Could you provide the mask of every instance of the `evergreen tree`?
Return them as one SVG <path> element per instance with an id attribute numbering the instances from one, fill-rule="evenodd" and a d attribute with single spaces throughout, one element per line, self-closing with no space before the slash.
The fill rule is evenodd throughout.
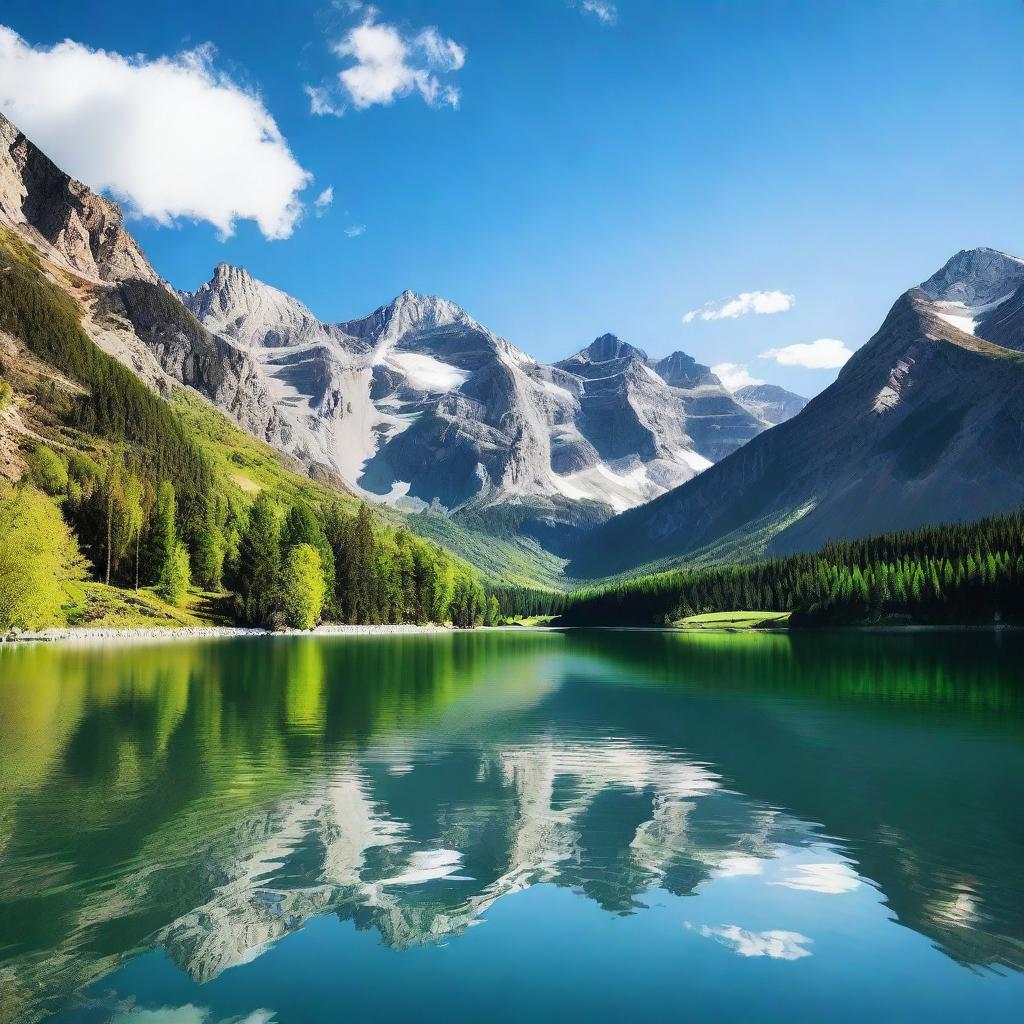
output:
<path id="1" fill-rule="evenodd" d="M 51 496 L 56 496 L 66 493 L 69 483 L 68 466 L 64 459 L 46 445 L 39 445 L 27 459 L 32 480 L 40 490 Z"/>
<path id="2" fill-rule="evenodd" d="M 133 584 L 135 591 L 139 589 L 141 541 L 144 525 L 144 486 L 138 476 L 133 473 L 126 480 L 123 493 L 124 503 L 124 530 L 126 543 L 133 560 Z"/>
<path id="3" fill-rule="evenodd" d="M 303 544 L 313 547 L 319 555 L 326 594 L 333 594 L 336 583 L 335 556 L 322 524 L 310 507 L 303 502 L 299 502 L 291 507 L 285 519 L 281 533 L 281 543 L 282 555 L 286 556 L 292 547 Z"/>
<path id="4" fill-rule="evenodd" d="M 144 577 L 151 584 L 157 583 L 165 567 L 173 556 L 177 543 L 176 516 L 176 497 L 173 485 L 165 480 L 160 483 L 153 513 L 150 520 L 143 572 Z"/>
<path id="5" fill-rule="evenodd" d="M 213 497 L 207 494 L 202 506 L 201 515 L 194 532 L 194 560 L 195 578 L 198 585 L 207 590 L 217 591 L 221 588 L 224 556 L 224 546 L 222 536 L 217 524 L 216 507 Z"/>
<path id="6" fill-rule="evenodd" d="M 188 551 L 183 543 L 177 542 L 163 568 L 156 589 L 158 594 L 171 605 L 180 606 L 187 595 L 191 582 L 190 562 Z"/>
<path id="7" fill-rule="evenodd" d="M 319 553 L 311 544 L 301 543 L 290 546 L 287 552 L 282 573 L 282 600 L 286 623 L 296 629 L 311 629 L 319 622 L 326 592 L 322 567 Z"/>
<path id="8" fill-rule="evenodd" d="M 0 630 L 5 632 L 13 626 L 32 629 L 57 624 L 60 620 L 60 611 L 74 583 L 86 577 L 87 564 L 80 553 L 76 539 L 52 500 L 33 487 L 11 487 L 0 484 Z"/>
<path id="9" fill-rule="evenodd" d="M 258 495 L 251 508 L 248 521 L 240 539 L 238 563 L 240 610 L 242 617 L 251 624 L 272 626 L 280 607 L 279 579 L 281 562 L 278 519 L 273 503 L 266 491 Z"/>

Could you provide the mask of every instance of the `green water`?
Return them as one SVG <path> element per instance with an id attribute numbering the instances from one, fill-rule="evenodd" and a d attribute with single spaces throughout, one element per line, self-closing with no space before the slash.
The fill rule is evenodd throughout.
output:
<path id="1" fill-rule="evenodd" d="M 123 646 L 19 646 L 0 649 L 0 1022 L 117 1022 L 121 1024 L 320 1024 L 325 1021 L 826 1020 L 830 1021 L 1021 1020 L 1024 1002 L 1024 638 L 1010 635 L 717 635 L 581 631 L 366 638 L 285 638 Z"/>

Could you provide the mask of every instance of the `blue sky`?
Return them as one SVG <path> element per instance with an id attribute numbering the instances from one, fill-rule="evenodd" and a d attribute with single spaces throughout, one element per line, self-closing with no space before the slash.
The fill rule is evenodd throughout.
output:
<path id="1" fill-rule="evenodd" d="M 136 207 L 163 210 L 164 226 L 144 217 L 131 224 L 159 272 L 180 288 L 196 287 L 224 259 L 299 297 L 325 320 L 360 316 L 406 288 L 447 296 L 540 360 L 561 359 L 608 330 L 658 356 L 680 348 L 707 363 L 745 363 L 751 375 L 810 395 L 824 387 L 838 371 L 780 364 L 760 353 L 820 339 L 837 339 L 853 350 L 867 340 L 901 290 L 925 278 L 959 248 L 985 244 L 1024 255 L 1021 97 L 1024 93 L 1024 4 L 1017 0 L 798 3 L 648 0 L 380 0 L 376 11 L 331 2 L 162 2 L 85 4 L 60 0 L 5 0 L 0 21 L 22 39 L 6 52 L 37 61 L 42 85 L 29 92 L 23 72 L 0 78 L 0 106 L 74 172 L 96 176 L 141 173 L 96 164 L 94 115 L 107 123 L 104 150 L 130 162 L 142 126 L 154 135 L 146 153 L 169 173 Z M 226 85 L 280 130 L 273 167 L 230 151 L 203 164 L 204 138 L 229 146 L 202 96 L 185 129 L 124 78 L 129 95 L 77 110 L 72 130 L 47 104 L 67 64 L 50 65 L 50 48 L 64 40 L 127 57 L 130 68 L 197 50 L 207 83 Z M 368 24 L 402 41 L 404 86 L 391 96 L 394 67 L 377 65 L 342 82 L 337 75 L 368 60 L 352 31 Z M 214 194 L 188 200 L 201 211 L 238 207 L 230 237 L 207 219 L 176 215 L 177 189 L 194 172 Z M 789 299 L 748 300 L 731 309 L 790 307 L 784 311 L 683 322 L 684 313 L 756 292 L 780 292 Z M 307 85 L 315 90 L 340 116 L 312 113 Z M 286 213 L 281 197 L 304 171 L 309 178 Z M 334 202 L 318 212 L 313 200 L 330 186 Z"/>

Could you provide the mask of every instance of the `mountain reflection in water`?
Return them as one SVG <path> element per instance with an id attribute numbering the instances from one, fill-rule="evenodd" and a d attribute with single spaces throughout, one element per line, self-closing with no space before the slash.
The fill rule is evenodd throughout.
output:
<path id="1" fill-rule="evenodd" d="M 684 898 L 736 880 L 757 884 L 767 900 L 833 899 L 828 912 L 843 913 L 841 898 L 876 893 L 890 919 L 930 940 L 960 970 L 1015 972 L 1024 968 L 1024 697 L 1017 679 L 1024 642 L 990 635 L 684 635 L 624 632 L 500 633 L 414 637 L 273 639 L 121 646 L 23 646 L 0 652 L 0 1022 L 41 1020 L 148 949 L 160 949 L 195 982 L 208 983 L 327 914 L 375 931 L 395 951 L 457 939 L 505 897 L 539 885 L 565 888 L 613 915 L 645 915 L 655 892 Z M 746 957 L 803 961 L 818 954 L 814 934 L 679 917 L 680 932 Z"/>

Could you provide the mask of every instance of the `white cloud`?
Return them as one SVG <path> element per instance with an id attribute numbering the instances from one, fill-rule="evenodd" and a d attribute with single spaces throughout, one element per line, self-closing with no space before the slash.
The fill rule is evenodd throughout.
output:
<path id="1" fill-rule="evenodd" d="M 345 111 L 345 106 L 336 102 L 333 97 L 330 90 L 326 87 L 317 87 L 306 85 L 303 88 L 310 100 L 310 110 L 314 115 L 323 116 L 341 116 Z"/>
<path id="2" fill-rule="evenodd" d="M 191 1003 L 180 1007 L 166 1007 L 154 1010 L 135 1008 L 117 1012 L 111 1020 L 111 1024 L 208 1024 L 211 1011 L 205 1007 L 199 1007 Z M 235 1016 L 221 1020 L 219 1024 L 275 1024 L 276 1011 L 260 1008 L 242 1018 Z"/>
<path id="3" fill-rule="evenodd" d="M 753 377 L 749 372 L 747 364 L 725 362 L 717 364 L 711 367 L 711 371 L 720 379 L 724 387 L 732 393 L 745 386 L 765 384 L 764 380 Z"/>
<path id="4" fill-rule="evenodd" d="M 366 230 L 366 226 L 363 224 L 356 224 L 345 228 L 345 233 L 348 237 L 353 238 L 358 237 L 364 234 Z"/>
<path id="5" fill-rule="evenodd" d="M 861 883 L 855 871 L 848 864 L 833 862 L 804 864 L 796 865 L 795 873 L 784 879 L 769 884 L 782 886 L 797 890 L 810 891 L 825 894 L 842 894 L 855 890 Z"/>
<path id="6" fill-rule="evenodd" d="M 755 876 L 763 874 L 764 870 L 764 859 L 741 854 L 726 857 L 715 869 L 715 875 L 720 878 Z"/>
<path id="7" fill-rule="evenodd" d="M 745 292 L 720 304 L 706 303 L 703 307 L 687 312 L 682 319 L 684 323 L 690 323 L 698 319 L 702 321 L 712 321 L 726 319 L 734 319 L 748 314 L 767 315 L 785 312 L 792 308 L 795 302 L 795 296 L 778 290 Z"/>
<path id="8" fill-rule="evenodd" d="M 209 221 L 226 237 L 232 234 L 236 220 L 253 219 L 268 239 L 289 237 L 303 210 L 298 196 L 312 178 L 296 161 L 275 122 L 258 96 L 213 67 L 214 49 L 208 45 L 169 58 L 127 57 L 67 40 L 50 48 L 32 47 L 12 30 L 0 25 L 0 109 L 62 168 L 94 189 L 108 192 L 125 204 L 128 213 L 171 226 L 177 218 Z"/>
<path id="9" fill-rule="evenodd" d="M 742 928 L 738 925 L 704 926 L 695 927 L 689 921 L 684 926 L 695 931 L 703 937 L 710 938 L 730 948 L 739 955 L 745 957 L 761 957 L 789 961 L 811 956 L 811 952 L 805 947 L 813 942 L 811 938 L 796 932 L 774 929 L 762 931 L 753 931 Z"/>
<path id="10" fill-rule="evenodd" d="M 609 25 L 615 24 L 618 14 L 616 6 L 606 0 L 582 0 L 582 10 L 587 13 L 595 16 L 598 20 L 604 24 Z"/>
<path id="11" fill-rule="evenodd" d="M 441 35 L 436 27 L 428 27 L 413 35 L 404 34 L 397 26 L 378 21 L 379 12 L 371 6 L 349 8 L 364 11 L 363 21 L 331 45 L 331 49 L 337 56 L 355 61 L 337 74 L 337 87 L 305 85 L 313 114 L 338 116 L 346 110 L 346 100 L 359 110 L 378 104 L 387 106 L 399 98 L 417 93 L 431 106 L 459 106 L 460 89 L 439 77 L 459 71 L 465 65 L 466 49 L 452 39 Z"/>
<path id="12" fill-rule="evenodd" d="M 316 198 L 314 202 L 315 211 L 318 217 L 323 215 L 330 207 L 333 203 L 334 197 L 333 186 L 327 186 Z"/>
<path id="13" fill-rule="evenodd" d="M 781 365 L 801 367 L 811 369 L 828 369 L 842 367 L 854 353 L 841 341 L 836 339 L 822 338 L 809 343 L 800 343 L 778 348 L 773 348 L 760 354 L 759 358 L 772 359 Z"/>

